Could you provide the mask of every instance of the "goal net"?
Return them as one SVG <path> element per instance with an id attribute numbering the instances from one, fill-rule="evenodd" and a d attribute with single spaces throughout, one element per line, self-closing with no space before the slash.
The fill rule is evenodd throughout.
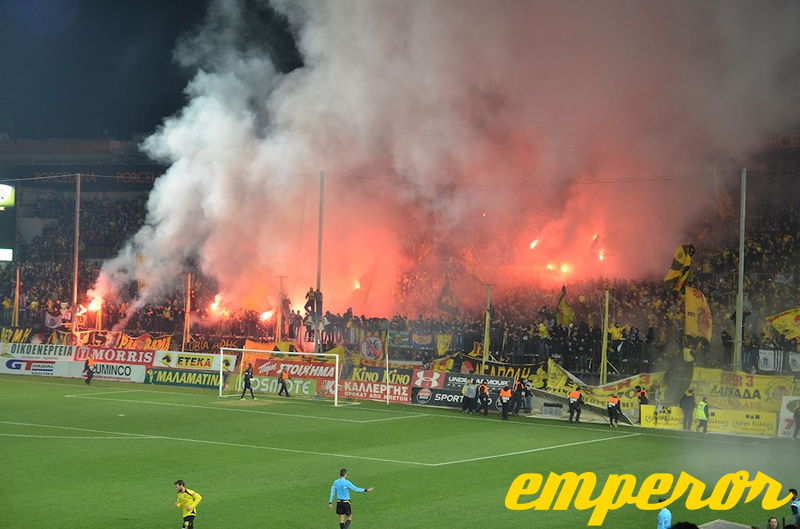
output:
<path id="1" fill-rule="evenodd" d="M 324 353 L 268 351 L 230 348 L 221 348 L 219 354 L 223 357 L 235 354 L 238 358 L 236 366 L 225 378 L 220 370 L 219 397 L 241 396 L 244 388 L 244 375 L 248 366 L 252 366 L 251 386 L 255 395 L 268 395 L 277 396 L 281 386 L 279 380 L 281 369 L 289 374 L 286 383 L 289 395 L 293 398 L 332 399 L 338 406 L 340 370 L 339 355 Z"/>

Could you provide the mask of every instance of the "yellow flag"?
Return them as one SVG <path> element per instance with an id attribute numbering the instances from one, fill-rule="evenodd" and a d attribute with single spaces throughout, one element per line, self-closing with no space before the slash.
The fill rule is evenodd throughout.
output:
<path id="1" fill-rule="evenodd" d="M 800 337 L 800 308 L 790 310 L 767 317 L 766 320 L 779 332 L 785 337 L 790 340 Z"/>
<path id="2" fill-rule="evenodd" d="M 671 289 L 681 291 L 689 275 L 692 259 L 695 249 L 693 245 L 682 245 L 677 248 L 670 268 L 666 274 L 663 281 L 670 284 Z"/>
<path id="3" fill-rule="evenodd" d="M 453 334 L 445 334 L 437 334 L 437 351 L 439 355 L 445 355 L 449 352 L 452 341 Z"/>
<path id="4" fill-rule="evenodd" d="M 575 315 L 574 310 L 570 307 L 566 301 L 566 287 L 563 285 L 557 308 L 556 316 L 556 320 L 558 324 L 566 327 L 567 326 L 574 321 Z"/>
<path id="5" fill-rule="evenodd" d="M 685 292 L 685 334 L 704 339 L 710 342 L 712 335 L 712 322 L 711 313 L 706 299 L 702 292 L 697 289 L 690 287 L 686 287 Z"/>

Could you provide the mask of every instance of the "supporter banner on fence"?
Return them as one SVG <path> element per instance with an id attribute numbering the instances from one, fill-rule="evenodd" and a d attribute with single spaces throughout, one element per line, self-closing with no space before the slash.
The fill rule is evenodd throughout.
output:
<path id="1" fill-rule="evenodd" d="M 129 350 L 113 348 L 89 346 L 78 346 L 74 348 L 74 353 L 73 360 L 83 362 L 91 355 L 98 362 L 113 362 L 123 364 L 130 364 L 147 366 L 151 366 L 155 358 L 155 351 L 147 350 Z"/>
<path id="2" fill-rule="evenodd" d="M 758 355 L 758 367 L 759 371 L 768 371 L 770 372 L 781 371 L 786 354 L 784 351 L 770 350 L 759 350 Z"/>
<path id="3" fill-rule="evenodd" d="M 794 418 L 794 412 L 800 405 L 800 396 L 784 396 L 781 405 L 778 422 L 777 435 L 780 437 L 785 437 L 789 438 L 793 437 L 796 426 Z"/>
<path id="4" fill-rule="evenodd" d="M 437 353 L 440 355 L 446 355 L 450 350 L 452 344 L 453 338 L 453 334 L 447 334 L 441 333 L 436 335 L 437 345 Z"/>
<path id="5" fill-rule="evenodd" d="M 340 386 L 340 397 L 353 399 L 386 401 L 387 384 L 376 382 L 365 382 L 350 380 L 343 380 Z M 394 384 L 388 384 L 389 396 L 389 400 L 393 402 L 408 403 L 411 398 L 411 390 L 408 385 Z"/>
<path id="6" fill-rule="evenodd" d="M 411 343 L 412 347 L 419 349 L 433 349 L 437 347 L 434 341 L 435 336 L 432 332 L 428 331 L 413 331 L 411 334 Z"/>
<path id="7" fill-rule="evenodd" d="M 74 350 L 74 346 L 58 345 L 10 343 L 8 344 L 3 344 L 2 351 L 2 356 L 9 356 L 14 358 L 34 360 L 73 360 Z"/>
<path id="8" fill-rule="evenodd" d="M 537 370 L 545 365 L 544 363 L 530 364 L 513 364 L 488 361 L 485 364 L 485 372 L 487 375 L 508 377 L 515 379 L 526 379 L 531 377 Z M 459 356 L 463 365 L 475 373 L 479 373 L 483 364 L 481 360 L 469 355 L 461 354 Z"/>
<path id="9" fill-rule="evenodd" d="M 287 386 L 290 394 L 309 397 L 317 395 L 317 386 L 318 380 L 314 379 L 298 379 L 292 379 L 287 382 Z M 254 392 L 263 393 L 273 393 L 277 394 L 280 388 L 277 378 L 271 377 L 255 376 L 251 381 Z"/>
<path id="10" fill-rule="evenodd" d="M 359 352 L 364 359 L 371 360 L 382 360 L 384 353 L 384 342 L 386 334 L 385 331 L 368 331 L 365 334 L 359 345 Z"/>
<path id="11" fill-rule="evenodd" d="M 245 338 L 227 337 L 214 337 L 208 338 L 192 336 L 187 342 L 186 347 L 186 352 L 218 352 L 222 347 L 240 349 L 245 347 Z"/>
<path id="12" fill-rule="evenodd" d="M 170 350 L 172 341 L 172 335 L 155 335 L 148 333 L 137 336 L 132 336 L 123 332 L 111 331 L 82 331 L 78 332 L 54 331 L 49 336 L 49 343 L 54 344 L 101 346 L 125 349 Z"/>
<path id="13" fill-rule="evenodd" d="M 0 343 L 28 343 L 33 334 L 31 328 L 16 328 L 2 327 L 0 330 Z"/>
<path id="14" fill-rule="evenodd" d="M 248 339 L 245 339 L 244 348 L 247 349 L 259 351 L 276 352 L 302 352 L 303 350 L 302 346 L 297 343 L 288 341 L 274 342 L 260 342 Z"/>
<path id="15" fill-rule="evenodd" d="M 277 377 L 281 369 L 286 369 L 292 378 L 312 378 L 316 379 L 320 378 L 331 379 L 335 378 L 335 365 L 329 363 L 290 361 L 284 361 L 270 358 L 266 359 L 262 358 L 250 358 L 244 357 L 243 362 L 244 367 L 249 363 L 253 363 L 254 374 L 264 377 Z"/>
<path id="16" fill-rule="evenodd" d="M 708 426 L 708 433 L 722 433 L 760 435 L 775 435 L 777 415 L 775 412 L 770 412 L 718 409 L 710 408 Z M 641 425 L 657 428 L 676 430 L 683 430 L 683 410 L 678 407 L 663 407 L 656 411 L 653 405 L 642 405 Z M 697 420 L 693 418 L 693 428 L 697 427 Z"/>
<path id="17" fill-rule="evenodd" d="M 63 362 L 57 362 L 53 360 L 43 360 L 21 359 L 16 358 L 6 359 L 4 358 L 0 360 L 0 373 L 19 375 L 48 376 L 58 376 L 56 372 L 56 364 L 60 364 Z"/>
<path id="18" fill-rule="evenodd" d="M 634 387 L 638 385 L 649 389 L 662 383 L 664 373 L 641 374 L 626 378 L 604 386 L 588 386 L 584 384 L 577 378 L 552 360 L 548 360 L 545 368 L 538 369 L 532 378 L 533 388 L 565 397 L 578 386 L 583 386 L 583 398 L 586 404 L 605 409 L 609 397 L 614 394 L 618 394 L 622 411 L 638 413 L 639 404 Z"/>
<path id="19" fill-rule="evenodd" d="M 729 372 L 719 369 L 701 368 L 695 367 L 693 371 L 692 386 L 697 396 L 708 396 L 709 403 L 712 408 L 722 409 L 779 412 L 782 396 L 791 394 L 794 380 L 792 376 L 774 375 L 753 375 L 739 371 Z"/>
<path id="20" fill-rule="evenodd" d="M 793 352 L 788 352 L 788 362 L 790 370 L 794 372 L 800 372 L 800 354 Z M 792 393 L 796 394 L 795 392 Z"/>
<path id="21" fill-rule="evenodd" d="M 388 371 L 388 381 L 387 378 L 387 369 L 374 366 L 354 366 L 348 378 L 349 380 L 363 382 L 387 382 L 391 384 L 411 385 L 413 370 L 409 369 L 399 369 L 390 367 Z"/>
<path id="22" fill-rule="evenodd" d="M 366 359 L 359 354 L 347 354 L 347 360 L 356 366 L 360 366 L 385 367 L 385 360 L 370 360 Z M 390 368 L 403 369 L 409 369 L 411 370 L 421 368 L 423 364 L 421 361 L 399 360 L 394 360 L 390 358 L 389 361 Z"/>
<path id="23" fill-rule="evenodd" d="M 389 335 L 389 343 L 390 347 L 401 348 L 409 348 L 411 344 L 410 343 L 410 333 L 406 331 L 391 331 Z"/>
<path id="24" fill-rule="evenodd" d="M 800 307 L 767 317 L 766 319 L 774 328 L 788 339 L 791 340 L 800 337 Z"/>
<path id="25" fill-rule="evenodd" d="M 162 367 L 179 369 L 198 370 L 203 370 L 219 372 L 220 368 L 220 354 L 210 354 L 192 353 L 168 351 L 156 351 L 155 358 L 152 365 L 155 367 Z M 227 354 L 223 356 L 222 365 L 223 370 L 229 372 L 234 370 L 237 359 L 236 355 Z"/>
<path id="26" fill-rule="evenodd" d="M 173 369 L 151 368 L 146 370 L 144 382 L 149 384 L 179 386 L 200 387 L 204 388 L 215 389 L 219 387 L 220 374 L 217 372 L 204 372 Z"/>

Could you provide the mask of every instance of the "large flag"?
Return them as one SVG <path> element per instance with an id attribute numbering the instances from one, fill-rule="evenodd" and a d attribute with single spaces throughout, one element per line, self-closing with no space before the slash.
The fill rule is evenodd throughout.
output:
<path id="1" fill-rule="evenodd" d="M 800 337 L 800 308 L 797 308 L 767 317 L 766 320 L 779 332 L 788 339 L 795 339 Z"/>
<path id="2" fill-rule="evenodd" d="M 702 292 L 692 287 L 686 287 L 685 292 L 685 334 L 691 336 L 705 339 L 710 342 L 712 335 L 712 319 L 710 310 L 706 299 Z"/>
<path id="3" fill-rule="evenodd" d="M 449 281 L 450 280 L 446 280 L 438 300 L 438 306 L 439 310 L 453 314 L 458 314 L 459 310 L 458 303 Z"/>
<path id="4" fill-rule="evenodd" d="M 682 291 L 690 271 L 692 257 L 695 251 L 694 245 L 682 245 L 677 248 L 670 268 L 664 278 L 664 282 L 669 284 L 670 288 L 677 291 Z"/>
<path id="5" fill-rule="evenodd" d="M 566 293 L 566 289 L 565 285 L 562 285 L 562 291 L 558 303 L 556 313 L 556 322 L 560 325 L 567 326 L 575 320 L 575 312 L 568 304 L 565 299 Z"/>

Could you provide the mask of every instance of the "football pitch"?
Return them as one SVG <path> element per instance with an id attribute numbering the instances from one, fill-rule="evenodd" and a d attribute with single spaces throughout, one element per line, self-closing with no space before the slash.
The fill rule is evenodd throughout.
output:
<path id="1" fill-rule="evenodd" d="M 721 475 L 741 470 L 764 472 L 788 487 L 799 485 L 796 442 L 694 434 L 592 424 L 571 425 L 560 421 L 519 417 L 503 423 L 495 413 L 486 418 L 462 415 L 459 411 L 377 403 L 347 403 L 335 409 L 330 402 L 267 397 L 257 400 L 221 399 L 208 390 L 103 382 L 86 386 L 82 381 L 0 375 L 0 444 L 3 462 L 0 483 L 0 527 L 11 529 L 67 528 L 71 529 L 180 528 L 173 481 L 181 479 L 203 496 L 195 528 L 337 528 L 339 519 L 327 507 L 330 485 L 344 466 L 355 485 L 376 487 L 373 493 L 353 495 L 353 528 L 566 528 L 585 527 L 591 511 L 509 511 L 503 503 L 510 484 L 520 473 L 596 472 L 599 489 L 609 474 L 635 474 L 639 482 L 650 474 L 687 472 L 712 486 Z M 763 527 L 769 515 L 786 516 L 786 512 L 763 512 L 759 499 L 727 511 L 687 511 L 682 500 L 672 506 L 673 522 L 688 520 L 698 524 L 721 518 Z M 602 528 L 654 528 L 657 513 L 627 506 L 609 513 Z"/>

